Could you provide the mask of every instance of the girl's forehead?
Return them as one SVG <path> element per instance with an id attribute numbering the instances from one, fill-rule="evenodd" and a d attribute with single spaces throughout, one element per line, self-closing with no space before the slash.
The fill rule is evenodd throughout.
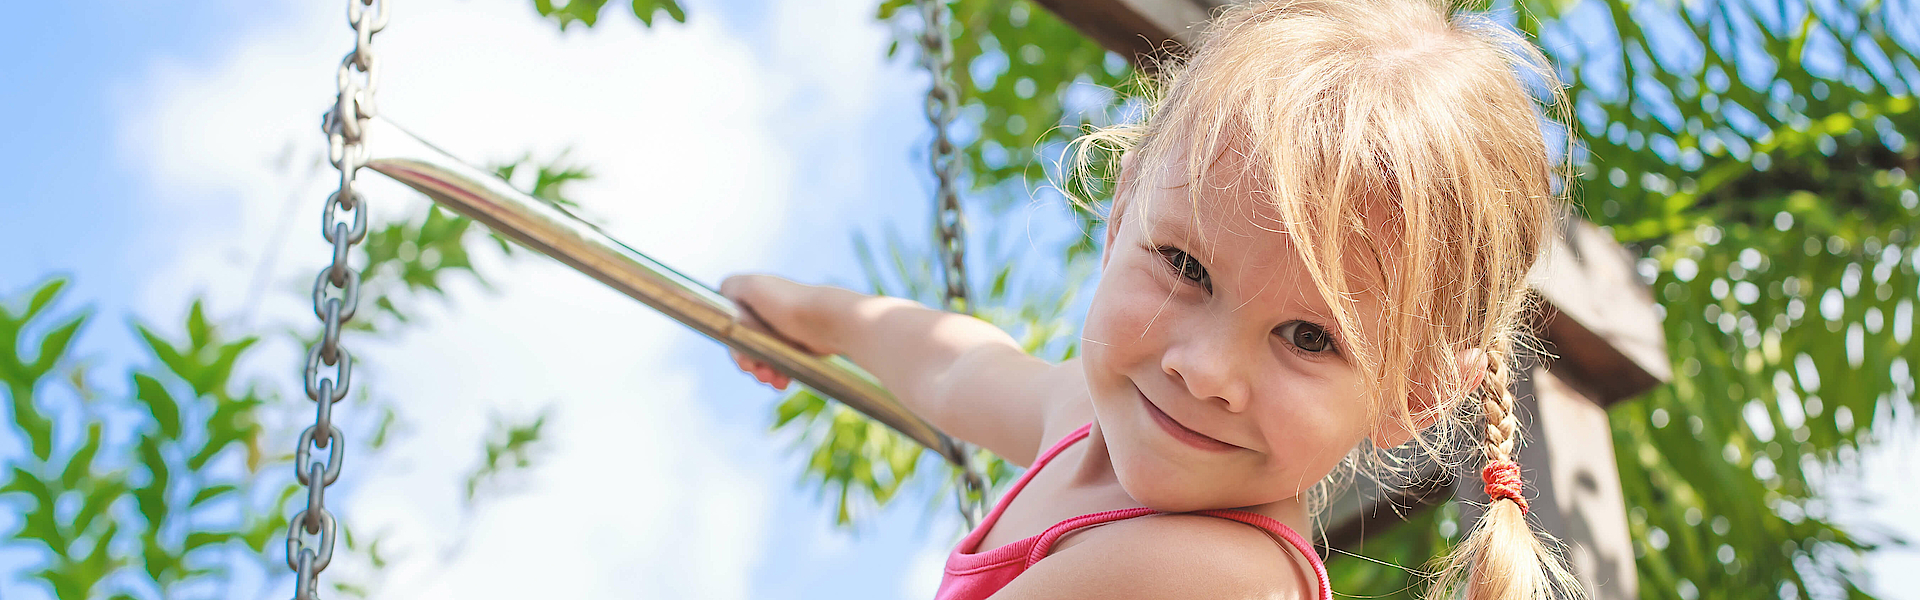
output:
<path id="1" fill-rule="evenodd" d="M 1172 164 L 1162 168 L 1144 183 L 1134 208 L 1151 235 L 1157 238 L 1165 235 L 1184 236 L 1195 242 L 1241 246 L 1250 243 L 1275 246 L 1274 250 L 1290 250 L 1286 224 L 1282 214 L 1264 183 L 1241 168 L 1209 168 L 1196 183 L 1184 165 Z"/>
<path id="2" fill-rule="evenodd" d="M 1383 197 L 1351 198 L 1346 204 L 1352 215 L 1293 215 L 1339 225 L 1312 239 L 1294 239 L 1282 202 L 1293 200 L 1292 210 L 1313 213 L 1323 208 L 1299 204 L 1300 198 L 1279 198 L 1271 158 L 1253 150 L 1254 145 L 1239 135 L 1225 135 L 1212 144 L 1174 140 L 1147 153 L 1135 204 L 1127 210 L 1137 215 L 1148 237 L 1183 236 L 1195 247 L 1186 249 L 1202 259 L 1215 251 L 1271 261 L 1271 254 L 1297 257 L 1312 248 L 1330 246 L 1327 235 L 1338 235 L 1343 248 L 1341 261 L 1352 292 L 1383 286 L 1396 259 L 1407 258 L 1393 254 L 1399 246 L 1401 224 L 1395 202 Z M 1311 191 L 1312 185 L 1294 181 L 1293 192 L 1324 194 L 1331 190 Z M 1190 155 L 1203 157 L 1204 163 L 1187 159 Z M 1298 174 L 1310 169 L 1293 169 Z"/>

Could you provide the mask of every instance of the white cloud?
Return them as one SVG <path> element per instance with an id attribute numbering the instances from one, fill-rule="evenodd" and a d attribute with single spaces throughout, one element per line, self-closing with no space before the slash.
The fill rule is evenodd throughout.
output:
<path id="1" fill-rule="evenodd" d="M 384 594 L 394 597 L 746 597 L 765 548 L 769 495 L 788 487 L 793 476 L 758 456 L 710 449 L 734 444 L 771 444 L 754 431 L 728 431 L 701 405 L 704 384 L 688 372 L 686 361 L 719 361 L 723 355 L 709 344 L 598 283 L 543 258 L 505 263 L 478 255 L 482 271 L 494 274 L 496 294 L 459 281 L 450 288 L 451 310 L 435 310 L 404 337 L 379 346 L 359 345 L 355 382 L 391 399 L 414 427 L 387 449 L 382 465 L 350 458 L 345 519 L 360 532 L 384 531 L 400 559 L 390 570 Z M 509 159 L 531 149 L 540 158 L 569 148 L 598 178 L 572 190 L 618 238 L 709 283 L 725 273 L 777 261 L 775 244 L 790 228 L 794 149 L 781 136 L 852 128 L 868 115 L 883 34 L 869 25 L 869 2 L 838 2 L 837 11 L 783 4 L 774 25 L 770 59 L 706 18 L 641 32 L 624 18 L 592 30 L 561 33 L 532 15 L 526 1 L 415 0 L 395 5 L 391 26 L 375 39 L 383 70 L 378 95 L 381 112 L 431 141 L 472 162 Z M 306 299 L 283 291 L 301 288 L 323 264 L 326 253 L 315 226 L 332 170 L 308 171 L 305 164 L 325 151 L 317 121 L 332 97 L 332 72 L 352 40 L 337 2 L 299 2 L 275 8 L 287 18 L 237 33 L 227 52 L 205 64 L 158 58 L 142 79 L 119 90 L 122 160 L 145 175 L 151 192 L 139 207 L 151 224 L 147 238 L 127 245 L 171 261 L 140 284 L 144 314 L 165 323 L 203 293 L 217 315 L 250 312 L 256 320 L 311 329 Z M 527 490 L 463 517 L 458 492 L 464 475 L 474 465 L 489 410 L 524 414 L 550 401 L 559 411 L 545 432 L 554 445 Z M 418 209 L 418 197 L 370 172 L 365 187 L 379 217 Z M 257 369 L 277 381 L 290 380 L 298 349 L 266 348 Z M 271 291 L 246 308 L 254 266 L 266 260 Z M 462 551 L 443 562 L 438 552 L 463 523 L 471 527 Z M 816 25 L 792 34 L 778 16 L 812 19 Z M 296 168 L 280 173 L 269 158 L 295 156 Z M 859 165 L 854 139 L 834 146 Z"/>

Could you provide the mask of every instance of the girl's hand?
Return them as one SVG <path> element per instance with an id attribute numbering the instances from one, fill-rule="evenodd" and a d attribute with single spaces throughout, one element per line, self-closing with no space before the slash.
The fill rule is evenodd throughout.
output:
<path id="1" fill-rule="evenodd" d="M 809 330 L 805 322 L 807 290 L 811 287 L 771 275 L 745 274 L 731 276 L 723 280 L 719 290 L 722 295 L 734 301 L 740 312 L 739 326 L 780 338 L 802 350 L 817 356 L 832 354 L 787 333 L 804 333 Z M 729 347 L 729 353 L 738 368 L 755 376 L 756 380 L 784 391 L 792 381 L 789 376 L 776 370 L 770 365 Z"/>

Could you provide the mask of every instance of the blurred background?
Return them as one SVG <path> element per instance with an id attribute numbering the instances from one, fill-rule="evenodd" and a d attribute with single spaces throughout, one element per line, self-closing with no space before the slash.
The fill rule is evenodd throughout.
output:
<path id="1" fill-rule="evenodd" d="M 1527 1 L 1476 7 L 1534 37 L 1572 88 L 1578 211 L 1627 249 L 1663 328 L 1672 381 L 1606 408 L 1640 598 L 1920 598 L 1920 526 L 1912 335 L 1920 256 L 1915 250 L 1920 10 L 1912 0 Z M 334 103 L 336 67 L 354 42 L 340 2 L 36 3 L 18 7 L 0 76 L 0 108 L 17 116 L 0 146 L 0 178 L 15 182 L 0 207 L 0 370 L 7 417 L 0 436 L 0 598 L 253 598 L 291 593 L 282 545 L 295 498 L 292 444 L 313 415 L 299 380 L 305 349 L 316 337 L 310 282 L 332 253 L 312 223 L 337 182 L 318 117 Z M 557 262 L 512 245 L 408 189 L 363 171 L 372 227 L 352 262 L 366 273 L 353 330 L 354 394 L 334 412 L 348 443 L 344 474 L 327 492 L 344 531 L 322 593 L 336 597 L 929 598 L 960 528 L 948 468 L 899 437 L 809 393 L 778 393 L 733 370 L 722 347 Z M 756 271 L 940 303 L 924 105 L 930 77 L 917 52 L 921 20 L 906 0 L 755 2 L 727 0 L 403 0 L 379 37 L 381 115 L 541 198 L 567 204 L 626 243 L 712 286 L 729 273 Z M 955 77 L 963 107 L 950 131 L 965 156 L 962 184 L 975 310 L 1051 360 L 1071 356 L 1097 253 L 1092 215 L 1063 201 L 1056 161 L 1077 127 L 1127 118 L 1135 67 L 1030 0 L 953 0 Z M 1406 597 L 1419 592 L 1417 571 L 1458 533 L 1459 508 L 1445 502 L 1329 562 L 1340 595 Z M 1006 483 L 1013 470 L 989 460 L 990 479 Z"/>

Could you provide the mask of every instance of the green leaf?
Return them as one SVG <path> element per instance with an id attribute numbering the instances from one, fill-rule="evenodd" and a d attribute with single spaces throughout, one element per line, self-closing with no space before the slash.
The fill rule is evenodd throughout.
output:
<path id="1" fill-rule="evenodd" d="M 27 471 L 17 466 L 13 468 L 12 477 L 6 486 L 0 488 L 0 495 L 21 492 L 31 496 L 35 501 L 22 518 L 20 528 L 12 537 L 40 540 L 57 555 L 65 557 L 70 540 L 60 527 L 54 513 L 56 506 L 57 493 L 44 481 Z"/>
<path id="2" fill-rule="evenodd" d="M 51 487 L 45 482 L 32 473 L 19 466 L 13 466 L 12 475 L 5 486 L 0 486 L 0 495 L 11 493 L 26 493 L 32 496 L 41 503 L 52 503 L 54 494 Z"/>
<path id="3" fill-rule="evenodd" d="M 73 565 L 73 579 L 78 589 L 78 595 L 73 597 L 89 597 L 93 589 L 123 562 L 112 554 L 110 546 L 118 530 L 117 523 L 108 527 L 105 532 L 95 538 L 86 556 Z"/>
<path id="4" fill-rule="evenodd" d="M 247 546 L 257 553 L 265 551 L 266 544 L 274 539 L 277 534 L 283 534 L 287 524 L 286 520 L 271 518 L 263 518 L 251 522 L 241 537 Z"/>
<path id="5" fill-rule="evenodd" d="M 677 4 L 676 0 L 632 0 L 632 13 L 650 28 L 653 24 L 653 18 L 656 12 L 663 11 L 667 12 L 670 18 L 677 22 L 685 22 L 686 16 L 683 9 Z"/>
<path id="6" fill-rule="evenodd" d="M 237 491 L 238 487 L 228 484 L 224 484 L 201 489 L 190 502 L 189 506 L 195 507 L 224 495 Z"/>
<path id="7" fill-rule="evenodd" d="M 68 459 L 66 467 L 61 476 L 61 484 L 68 489 L 78 489 L 83 480 L 91 474 L 93 460 L 100 447 L 102 439 L 102 425 L 98 422 L 88 425 L 87 441 Z"/>
<path id="8" fill-rule="evenodd" d="M 12 388 L 11 401 L 14 423 L 28 436 L 33 454 L 42 461 L 47 460 L 51 457 L 52 447 L 52 423 L 42 415 L 34 405 L 31 388 Z"/>
<path id="9" fill-rule="evenodd" d="M 215 532 L 195 532 L 189 533 L 184 546 L 186 552 L 192 552 L 204 546 L 225 543 L 237 537 L 236 532 L 224 531 Z"/>
<path id="10" fill-rule="evenodd" d="M 169 486 L 169 471 L 161 452 L 158 438 L 143 435 L 138 444 L 138 452 L 141 464 L 146 467 L 151 477 L 148 484 L 133 491 L 140 512 L 146 519 L 150 530 L 157 530 L 162 527 L 169 510 L 167 498 Z"/>
<path id="11" fill-rule="evenodd" d="M 825 399 L 809 389 L 801 388 L 788 396 L 776 408 L 776 418 L 772 428 L 777 429 L 786 425 L 797 417 L 804 416 L 811 417 L 818 414 L 826 405 Z"/>
<path id="12" fill-rule="evenodd" d="M 184 380 L 192 380 L 198 373 L 200 369 L 191 362 L 170 344 L 155 333 L 143 325 L 135 324 L 136 329 L 143 339 L 149 350 L 164 365 L 174 374 Z"/>
<path id="13" fill-rule="evenodd" d="M 148 411 L 158 425 L 161 435 L 168 439 L 178 439 L 181 434 L 181 411 L 179 405 L 161 382 L 146 373 L 135 373 L 133 377 L 139 400 L 147 405 Z"/>
<path id="14" fill-rule="evenodd" d="M 212 325 L 207 321 L 203 309 L 203 304 L 201 298 L 196 298 L 191 306 L 187 320 L 187 329 L 189 336 L 189 346 L 196 349 L 206 347 L 209 343 L 212 333 Z"/>
<path id="15" fill-rule="evenodd" d="M 160 544 L 154 530 L 149 529 L 143 537 L 141 557 L 145 571 L 151 579 L 163 586 L 175 580 L 174 574 L 180 566 L 180 557 L 170 552 Z"/>
<path id="16" fill-rule="evenodd" d="M 257 341 L 257 337 L 246 337 L 231 343 L 220 345 L 213 360 L 207 364 L 199 377 L 188 380 L 198 394 L 203 395 L 218 394 L 222 392 L 230 378 L 235 364 L 239 357 Z"/>
<path id="17" fill-rule="evenodd" d="M 90 316 L 90 312 L 83 311 L 48 333 L 42 340 L 35 362 L 26 369 L 36 377 L 48 372 L 62 359 L 66 357 L 70 343 L 78 330 Z"/>
<path id="18" fill-rule="evenodd" d="M 33 319 L 41 310 L 52 302 L 64 289 L 71 282 L 68 278 L 61 276 L 55 276 L 43 283 L 33 294 L 20 321 L 27 321 Z"/>
<path id="19" fill-rule="evenodd" d="M 118 475 L 101 483 L 86 493 L 83 503 L 74 520 L 74 531 L 79 532 L 87 532 L 95 520 L 105 515 L 111 506 L 128 491 L 128 484 Z"/>

